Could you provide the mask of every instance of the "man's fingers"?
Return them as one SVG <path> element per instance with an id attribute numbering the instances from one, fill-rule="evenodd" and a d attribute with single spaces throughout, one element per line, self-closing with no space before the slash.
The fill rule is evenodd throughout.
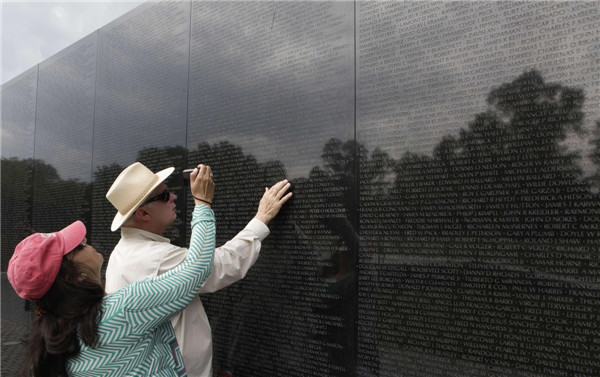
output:
<path id="1" fill-rule="evenodd" d="M 198 164 L 196 168 L 191 172 L 190 177 L 190 183 L 194 182 L 197 180 L 201 179 L 205 180 L 209 180 L 211 177 L 212 170 L 211 170 L 210 166 L 202 164 Z"/>
<path id="2" fill-rule="evenodd" d="M 283 180 L 278 182 L 272 186 L 269 190 L 270 194 L 271 192 L 278 200 L 283 194 L 282 192 L 280 196 L 280 192 L 285 186 L 288 182 L 287 178 Z"/>
<path id="3" fill-rule="evenodd" d="M 211 170 L 210 166 L 202 164 L 198 164 L 195 170 L 197 170 L 197 174 L 196 175 L 200 177 L 207 178 L 210 176 Z M 192 172 L 191 176 L 194 172 Z"/>
<path id="4" fill-rule="evenodd" d="M 191 176 L 192 180 L 195 180 L 199 174 L 201 177 L 202 168 L 205 166 L 202 164 L 198 164 L 190 174 L 190 178 Z"/>
<path id="5" fill-rule="evenodd" d="M 271 190 L 275 190 L 273 191 L 277 192 L 289 181 L 286 179 L 283 180 L 278 182 L 274 185 L 272 186 Z"/>
<path id="6" fill-rule="evenodd" d="M 205 167 L 203 164 L 198 164 L 196 168 L 198 171 L 198 172 L 197 176 L 202 177 L 204 173 Z"/>
<path id="7" fill-rule="evenodd" d="M 279 189 L 276 195 L 276 199 L 280 200 L 281 198 L 289 188 L 291 185 L 289 182 L 284 185 L 284 186 Z"/>
<path id="8" fill-rule="evenodd" d="M 292 197 L 293 193 L 291 192 L 290 192 L 282 198 L 279 202 L 283 205 L 286 202 Z"/>

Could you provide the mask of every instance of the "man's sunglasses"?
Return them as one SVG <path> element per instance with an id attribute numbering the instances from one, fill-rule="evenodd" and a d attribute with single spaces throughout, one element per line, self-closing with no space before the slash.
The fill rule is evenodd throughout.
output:
<path id="1" fill-rule="evenodd" d="M 161 193 L 153 197 L 146 200 L 141 206 L 143 206 L 150 203 L 155 201 L 159 201 L 168 202 L 170 198 L 170 192 L 168 188 L 164 188 L 166 189 Z"/>

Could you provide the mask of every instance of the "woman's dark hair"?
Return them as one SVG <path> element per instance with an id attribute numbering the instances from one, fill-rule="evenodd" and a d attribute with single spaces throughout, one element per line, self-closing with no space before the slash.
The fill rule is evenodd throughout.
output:
<path id="1" fill-rule="evenodd" d="M 39 300 L 35 302 L 38 308 L 28 340 L 26 354 L 21 376 L 47 377 L 62 376 L 67 376 L 67 360 L 78 355 L 81 349 L 79 339 L 87 346 L 94 346 L 97 340 L 97 329 L 102 313 L 102 299 L 104 295 L 104 289 L 98 282 L 85 278 L 83 274 L 87 272 L 86 266 L 78 265 L 69 258 L 67 254 L 63 259 L 57 276 L 49 291 Z"/>

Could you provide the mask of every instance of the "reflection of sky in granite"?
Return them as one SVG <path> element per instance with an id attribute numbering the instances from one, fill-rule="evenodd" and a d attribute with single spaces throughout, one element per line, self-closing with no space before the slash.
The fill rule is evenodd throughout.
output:
<path id="1" fill-rule="evenodd" d="M 1 154 L 3 158 L 17 157 L 23 159 L 32 158 L 35 126 L 35 101 L 37 82 L 37 67 L 34 67 L 21 74 L 18 78 L 12 80 L 6 83 L 2 86 L 2 108 L 1 115 L 2 119 L 1 132 Z"/>
<path id="2" fill-rule="evenodd" d="M 311 168 L 320 164 L 322 149 L 326 141 L 333 137 L 345 140 L 353 138 L 353 108 L 352 3 L 269 3 L 251 2 L 241 5 L 237 3 L 194 3 L 192 32 L 188 148 L 193 149 L 198 142 L 214 143 L 225 140 L 242 147 L 245 154 L 250 154 L 262 162 L 275 159 L 283 162 L 290 177 L 306 176 Z"/>
<path id="3" fill-rule="evenodd" d="M 76 178 L 86 182 L 90 182 L 92 173 L 92 141 L 94 106 L 94 87 L 97 44 L 97 33 L 94 33 L 40 64 L 39 69 L 38 81 L 35 148 L 35 157 L 55 167 L 63 179 Z"/>
<path id="4" fill-rule="evenodd" d="M 597 2 L 536 2 L 458 2 L 454 3 L 410 2 L 358 3 L 357 7 L 357 129 L 358 141 L 365 144 L 370 151 L 378 146 L 397 159 L 407 151 L 430 154 L 433 147 L 446 135 L 457 135 L 459 128 L 465 128 L 477 113 L 486 111 L 486 98 L 491 89 L 512 80 L 525 71 L 536 69 L 541 72 L 546 81 L 583 88 L 586 95 L 586 115 L 585 126 L 588 131 L 599 117 L 598 76 L 598 57 L 600 52 Z M 576 148 L 586 148 L 580 141 Z"/>
<path id="5" fill-rule="evenodd" d="M 100 30 L 99 43 L 94 134 L 94 167 L 116 163 L 126 166 L 134 161 L 139 150 L 148 147 L 185 145 L 185 117 L 187 86 L 189 3 L 149 4 L 141 6 Z"/>
<path id="6" fill-rule="evenodd" d="M 193 4 L 190 85 L 187 89 L 189 3 L 145 4 L 100 30 L 95 112 L 94 166 L 116 162 L 124 166 L 133 161 L 143 147 L 185 145 L 192 148 L 198 143 L 228 140 L 263 162 L 274 158 L 283 162 L 291 176 L 305 176 L 310 168 L 320 164 L 323 144 L 331 137 L 351 140 L 354 102 L 353 61 L 353 3 L 214 2 Z M 594 2 L 534 3 L 486 2 L 358 2 L 356 6 L 357 136 L 371 152 L 377 146 L 396 158 L 409 151 L 428 154 L 444 135 L 454 135 L 485 108 L 488 91 L 530 69 L 538 69 L 547 81 L 585 89 L 585 128 L 589 129 L 599 117 L 600 91 L 598 83 L 599 11 Z M 64 144 L 56 137 L 35 155 L 55 165 L 63 178 L 90 179 L 84 161 L 91 148 L 87 142 Z M 22 124 L 14 124 L 3 114 L 2 137 L 3 156 L 27 157 Z M 585 139 L 570 138 L 572 149 L 586 149 Z M 6 84 L 3 92 L 19 80 L 26 80 L 31 71 Z M 161 13 L 151 11 L 160 5 Z"/>

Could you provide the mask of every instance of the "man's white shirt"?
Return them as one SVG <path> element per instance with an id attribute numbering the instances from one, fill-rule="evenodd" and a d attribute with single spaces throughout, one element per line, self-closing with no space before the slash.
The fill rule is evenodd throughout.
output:
<path id="1" fill-rule="evenodd" d="M 155 277 L 172 269 L 184 261 L 188 249 L 172 245 L 169 239 L 137 228 L 122 227 L 120 240 L 110 256 L 106 272 L 106 293 L 111 293 L 129 284 L 147 277 Z M 198 293 L 212 293 L 245 277 L 248 271 L 258 258 L 262 242 L 269 234 L 269 228 L 258 219 L 252 219 L 242 231 L 224 245 L 215 249 L 213 271 L 203 285 Z M 195 296 L 185 310 L 171 319 L 189 377 L 211 377 L 212 351 L 212 342 L 211 329 L 206 314 L 199 297 Z"/>

